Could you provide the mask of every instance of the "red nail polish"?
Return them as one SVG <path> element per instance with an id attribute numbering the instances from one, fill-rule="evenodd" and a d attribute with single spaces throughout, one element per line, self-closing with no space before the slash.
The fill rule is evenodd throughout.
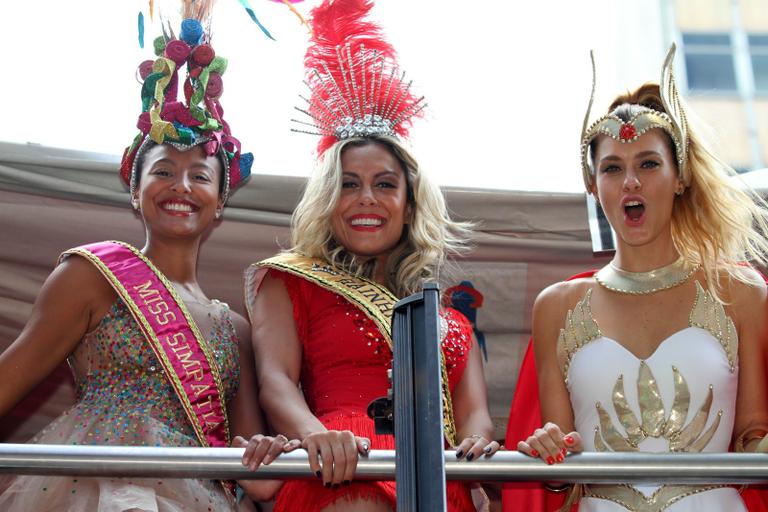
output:
<path id="1" fill-rule="evenodd" d="M 537 457 L 539 456 L 539 452 L 537 450 L 533 449 L 531 450 L 531 454 L 533 457 Z"/>
<path id="2" fill-rule="evenodd" d="M 546 460 L 546 462 L 549 466 L 550 465 L 554 464 L 554 460 L 553 457 L 549 456 L 548 456 Z"/>
<path id="3" fill-rule="evenodd" d="M 562 456 L 565 457 L 567 453 L 567 449 L 565 448 L 564 447 L 561 451 Z"/>
<path id="4" fill-rule="evenodd" d="M 574 444 L 574 440 L 572 436 L 568 435 L 569 436 L 565 436 L 564 441 L 567 445 L 571 445 Z"/>
<path id="5" fill-rule="evenodd" d="M 559 463 L 563 462 L 564 458 L 562 454 L 558 454 L 556 457 L 556 461 Z"/>

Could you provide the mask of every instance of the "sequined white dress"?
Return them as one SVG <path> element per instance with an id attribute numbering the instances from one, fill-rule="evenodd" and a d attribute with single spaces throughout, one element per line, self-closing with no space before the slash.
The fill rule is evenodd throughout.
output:
<path id="1" fill-rule="evenodd" d="M 666 338 L 651 356 L 642 361 L 618 342 L 603 335 L 591 312 L 590 303 L 591 289 L 569 314 L 558 341 L 558 354 L 570 395 L 577 430 L 582 437 L 585 451 L 706 452 L 728 452 L 734 423 L 738 376 L 738 342 L 735 327 L 720 304 L 696 282 L 697 293 L 689 319 L 689 326 Z M 651 512 L 719 510 L 733 512 L 746 510 L 737 490 L 731 487 L 683 485 L 588 485 L 578 506 L 581 512 L 600 512 L 634 510 Z"/>

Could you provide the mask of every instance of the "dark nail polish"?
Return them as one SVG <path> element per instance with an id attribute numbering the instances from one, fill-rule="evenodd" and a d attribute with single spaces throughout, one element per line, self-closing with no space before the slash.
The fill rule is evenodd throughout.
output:
<path id="1" fill-rule="evenodd" d="M 344 480 L 343 483 L 343 485 L 347 486 L 351 485 L 351 481 L 349 480 Z"/>
<path id="2" fill-rule="evenodd" d="M 340 487 L 340 484 L 333 484 L 332 487 L 334 489 L 336 489 Z"/>
<path id="3" fill-rule="evenodd" d="M 318 478 L 322 478 L 322 474 L 319 470 L 315 472 L 315 476 Z"/>
<path id="4" fill-rule="evenodd" d="M 466 458 L 467 461 L 469 461 L 473 460 L 474 456 L 474 454 L 473 453 L 469 453 Z"/>
<path id="5" fill-rule="evenodd" d="M 461 458 L 464 454 L 463 450 L 458 450 L 456 453 L 456 457 L 459 458 Z"/>
<path id="6" fill-rule="evenodd" d="M 330 482 L 326 482 L 325 484 L 324 482 L 324 485 L 326 488 L 330 488 L 331 487 L 331 483 Z"/>

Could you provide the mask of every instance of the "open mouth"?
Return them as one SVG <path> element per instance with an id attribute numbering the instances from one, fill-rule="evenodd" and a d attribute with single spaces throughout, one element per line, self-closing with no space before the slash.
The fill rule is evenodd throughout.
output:
<path id="1" fill-rule="evenodd" d="M 644 215 L 645 207 L 643 203 L 639 201 L 634 200 L 632 201 L 627 201 L 624 205 L 624 209 L 626 217 L 632 221 L 637 221 Z"/>

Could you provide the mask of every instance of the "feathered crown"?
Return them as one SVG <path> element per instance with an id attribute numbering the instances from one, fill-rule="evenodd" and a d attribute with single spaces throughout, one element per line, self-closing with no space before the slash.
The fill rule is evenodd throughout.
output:
<path id="1" fill-rule="evenodd" d="M 143 85 L 141 90 L 142 108 L 137 124 L 140 131 L 123 155 L 120 171 L 123 181 L 134 191 L 137 181 L 137 165 L 140 155 L 155 144 L 169 144 L 182 151 L 201 144 L 208 156 L 218 155 L 222 161 L 224 180 L 222 197 L 225 202 L 231 193 L 248 179 L 253 159 L 252 153 L 241 154 L 239 141 L 231 133 L 229 126 L 223 118 L 224 112 L 219 100 L 223 92 L 222 76 L 227 69 L 227 59 L 216 54 L 210 43 L 210 25 L 211 9 L 216 0 L 183 0 L 181 12 L 183 18 L 178 38 L 163 20 L 163 35 L 153 40 L 156 59 L 142 62 L 137 72 Z M 178 99 L 179 80 L 183 81 L 183 100 Z M 140 14 L 139 37 L 143 38 L 143 18 Z M 186 65 L 186 74 L 180 79 L 179 70 Z"/>
<path id="2" fill-rule="evenodd" d="M 655 128 L 662 128 L 674 142 L 679 175 L 684 185 L 689 187 L 691 178 L 687 160 L 688 138 L 688 127 L 687 118 L 674 80 L 673 67 L 676 46 L 673 42 L 668 51 L 662 69 L 660 84 L 660 95 L 665 113 L 646 107 L 626 123 L 613 113 L 609 113 L 589 125 L 589 119 L 595 94 L 596 82 L 596 74 L 594 56 L 590 53 L 593 75 L 591 96 L 583 123 L 581 141 L 581 154 L 583 177 L 587 191 L 591 188 L 593 177 L 589 151 L 590 144 L 596 136 L 603 134 L 623 143 L 631 143 L 648 131 Z"/>
<path id="3" fill-rule="evenodd" d="M 406 74 L 398 68 L 395 49 L 384 39 L 379 25 L 364 19 L 373 6 L 372 0 L 326 0 L 313 10 L 311 22 L 312 32 L 311 43 L 305 56 L 306 84 L 310 90 L 310 98 L 301 97 L 307 104 L 306 108 L 295 108 L 309 117 L 310 121 L 290 120 L 310 128 L 294 128 L 293 131 L 321 136 L 318 146 L 318 155 L 322 153 L 337 141 L 352 137 L 363 137 L 377 135 L 392 135 L 407 136 L 411 118 L 420 113 L 426 105 L 423 97 L 416 97 L 411 91 L 411 82 L 405 79 Z"/>

